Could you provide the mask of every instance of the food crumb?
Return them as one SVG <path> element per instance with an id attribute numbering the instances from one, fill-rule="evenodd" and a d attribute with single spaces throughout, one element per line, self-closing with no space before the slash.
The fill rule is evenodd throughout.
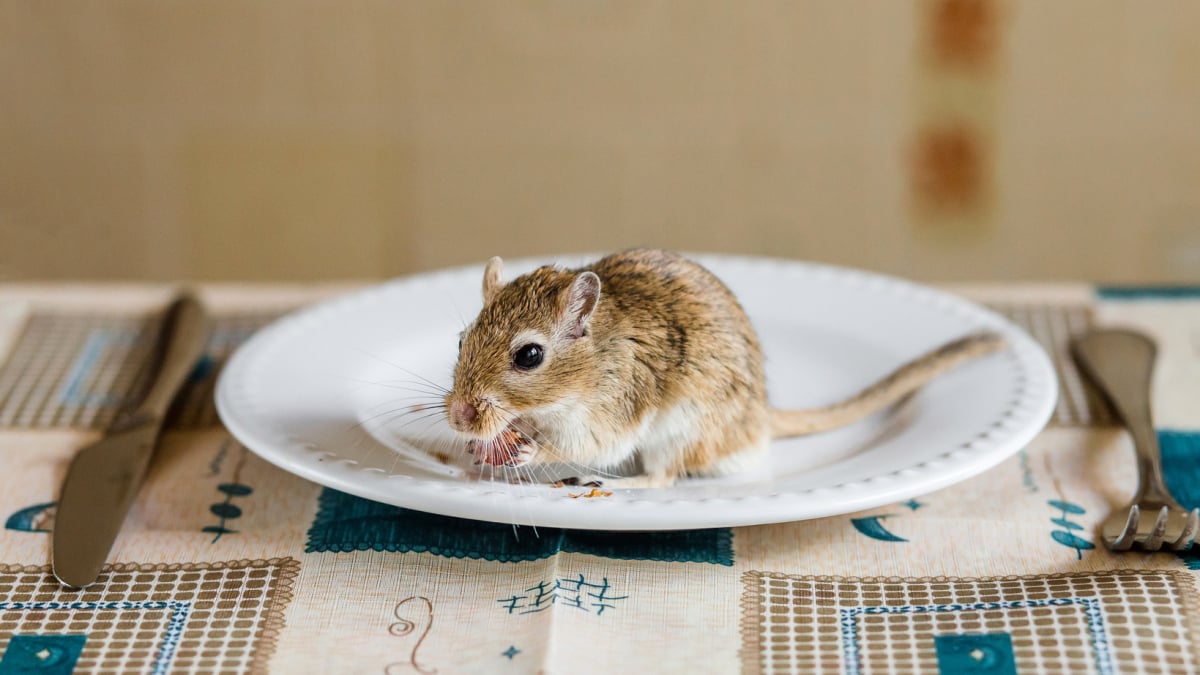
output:
<path id="1" fill-rule="evenodd" d="M 569 497 L 573 499 L 580 498 L 611 497 L 613 493 L 610 491 L 605 491 L 598 488 L 593 488 L 587 493 L 577 493 L 569 494 Z"/>

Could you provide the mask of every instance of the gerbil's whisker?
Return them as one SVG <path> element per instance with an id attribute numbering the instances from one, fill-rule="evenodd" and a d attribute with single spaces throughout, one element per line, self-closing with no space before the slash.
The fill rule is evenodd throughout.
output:
<path id="1" fill-rule="evenodd" d="M 387 364 L 396 369 L 407 373 L 433 387 L 435 387 L 444 394 L 449 394 L 450 390 L 424 376 L 410 370 L 399 364 L 391 363 L 389 360 L 367 351 L 360 347 L 358 351 L 365 354 L 369 357 L 378 360 L 378 362 Z"/>
<path id="2" fill-rule="evenodd" d="M 442 398 L 433 397 L 429 394 L 415 394 L 411 395 L 401 396 L 390 398 L 380 404 L 393 403 L 403 401 L 411 401 L 426 402 L 415 405 L 425 405 L 426 407 L 436 405 L 444 406 L 445 402 Z"/>
<path id="3" fill-rule="evenodd" d="M 403 424 L 396 428 L 390 430 L 396 432 L 405 429 L 415 423 L 435 418 L 444 417 L 444 411 L 440 411 L 431 412 L 416 418 L 407 420 Z M 391 419 L 385 422 L 383 426 L 388 427 L 395 422 L 400 420 L 403 416 Z"/>
<path id="4" fill-rule="evenodd" d="M 401 384 L 388 384 L 380 382 L 375 382 L 356 380 L 362 383 L 385 388 L 391 390 L 410 393 L 414 395 L 404 398 L 393 398 L 388 400 L 410 400 L 420 398 L 431 401 L 440 402 L 444 402 L 445 394 L 439 391 L 434 391 L 417 382 L 405 382 Z M 407 385 L 420 385 L 418 386 L 405 386 Z"/>
<path id="5" fill-rule="evenodd" d="M 459 307 L 452 296 L 447 292 L 446 298 L 452 308 L 460 321 L 463 330 L 467 329 L 467 323 Z"/>
<path id="6" fill-rule="evenodd" d="M 441 384 L 421 375 L 409 370 L 401 368 L 401 370 L 409 374 L 440 392 L 446 394 L 450 393 L 450 389 Z"/>
<path id="7" fill-rule="evenodd" d="M 400 383 L 388 385 L 388 388 L 397 390 L 421 393 L 440 398 L 444 397 L 449 391 L 438 390 L 430 386 L 418 381 L 396 381 Z"/>
<path id="8" fill-rule="evenodd" d="M 406 380 L 367 380 L 360 378 L 345 376 L 338 376 L 342 379 L 363 384 L 392 389 L 399 389 L 401 384 L 424 384 L 418 381 Z M 439 389 L 436 393 L 445 393 Z"/>
<path id="9" fill-rule="evenodd" d="M 387 415 L 398 414 L 401 416 L 429 411 L 434 411 L 435 414 L 445 412 L 445 404 L 429 404 L 427 405 L 422 405 L 418 408 L 412 405 L 408 405 L 397 408 L 393 408 L 379 413 L 362 420 L 346 429 L 347 432 L 363 427 L 370 422 Z"/>

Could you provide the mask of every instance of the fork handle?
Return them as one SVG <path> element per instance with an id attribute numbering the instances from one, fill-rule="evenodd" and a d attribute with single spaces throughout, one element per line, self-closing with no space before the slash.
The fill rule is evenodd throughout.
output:
<path id="1" fill-rule="evenodd" d="M 1166 486 L 1162 470 L 1159 442 L 1152 421 L 1150 398 L 1151 383 L 1156 356 L 1156 345 L 1150 338 L 1137 332 L 1116 329 L 1092 331 L 1072 341 L 1072 352 L 1084 372 L 1104 394 L 1132 437 L 1136 452 L 1138 469 L 1138 499 L 1167 504 L 1175 504 Z"/>

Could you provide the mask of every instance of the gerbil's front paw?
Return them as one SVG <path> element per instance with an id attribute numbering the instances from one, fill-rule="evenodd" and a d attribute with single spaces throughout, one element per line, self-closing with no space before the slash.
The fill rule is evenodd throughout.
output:
<path id="1" fill-rule="evenodd" d="M 487 440 L 472 440 L 467 443 L 467 451 L 476 457 L 475 465 L 485 464 L 496 467 L 519 467 L 531 462 L 537 448 L 527 436 L 509 428 L 495 438 Z"/>
<path id="2" fill-rule="evenodd" d="M 512 468 L 524 466 L 532 462 L 535 454 L 535 446 L 523 445 L 515 448 L 502 466 Z"/>

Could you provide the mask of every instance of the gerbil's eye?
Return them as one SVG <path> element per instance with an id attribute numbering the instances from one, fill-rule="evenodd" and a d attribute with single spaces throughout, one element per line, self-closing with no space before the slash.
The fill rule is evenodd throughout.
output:
<path id="1" fill-rule="evenodd" d="M 459 351 L 461 351 L 463 343 L 463 333 L 459 333 L 458 343 L 458 347 Z"/>
<path id="2" fill-rule="evenodd" d="M 544 356 L 544 349 L 539 345 L 531 343 L 520 347 L 515 353 L 513 357 L 513 362 L 516 367 L 523 370 L 529 370 L 535 368 L 542 363 Z"/>

